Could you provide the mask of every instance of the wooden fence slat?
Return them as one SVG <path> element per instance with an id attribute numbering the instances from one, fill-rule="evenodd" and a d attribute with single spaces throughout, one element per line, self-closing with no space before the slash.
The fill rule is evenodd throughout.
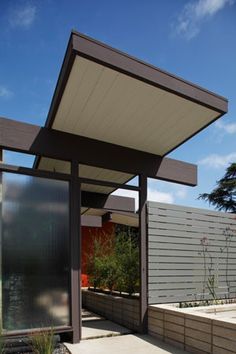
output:
<path id="1" fill-rule="evenodd" d="M 211 275 L 214 274 L 217 286 L 216 291 L 219 297 L 232 296 L 236 297 L 236 216 L 231 214 L 211 211 L 204 209 L 192 208 L 161 203 L 149 202 L 147 207 L 148 213 L 148 282 L 149 304 L 165 302 L 188 301 L 195 300 L 202 296 L 203 286 L 203 281 L 208 279 L 209 275 L 209 266 L 211 269 Z M 203 247 L 200 240 L 204 237 L 207 237 L 207 247 L 208 253 L 205 253 L 206 265 L 204 270 L 204 258 Z M 230 229 L 230 241 L 226 241 L 225 231 L 228 226 Z M 211 298 L 210 294 L 205 289 L 205 298 Z M 228 286 L 230 286 L 230 293 L 228 293 Z"/>

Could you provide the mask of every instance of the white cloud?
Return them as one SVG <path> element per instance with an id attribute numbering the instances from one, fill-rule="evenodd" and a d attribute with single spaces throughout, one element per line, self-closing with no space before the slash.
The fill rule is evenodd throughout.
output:
<path id="1" fill-rule="evenodd" d="M 7 87 L 1 86 L 0 87 L 0 98 L 8 99 L 12 97 L 13 96 L 13 92 L 6 88 Z"/>
<path id="2" fill-rule="evenodd" d="M 23 6 L 19 6 L 10 10 L 8 21 L 9 19 L 9 23 L 12 28 L 16 28 L 17 27 L 26 29 L 30 28 L 33 23 L 35 19 L 36 13 L 36 6 L 33 5 L 29 3 L 24 3 L 24 5 Z"/>
<path id="3" fill-rule="evenodd" d="M 150 201 L 154 201 L 166 203 L 174 203 L 174 197 L 172 193 L 165 192 L 161 192 L 157 190 L 150 188 L 148 188 L 148 195 L 147 199 Z"/>
<path id="4" fill-rule="evenodd" d="M 204 165 L 208 167 L 217 168 L 225 167 L 229 164 L 236 161 L 236 152 L 235 152 L 225 155 L 212 154 L 199 161 L 199 164 Z"/>
<path id="5" fill-rule="evenodd" d="M 181 199 L 185 199 L 187 196 L 187 189 L 183 187 L 184 188 L 180 188 L 180 189 L 176 191 L 175 195 L 179 198 Z"/>
<path id="6" fill-rule="evenodd" d="M 232 123 L 226 124 L 220 121 L 217 121 L 215 124 L 216 127 L 229 134 L 233 134 L 236 133 L 236 123 Z"/>
<path id="7" fill-rule="evenodd" d="M 194 37 L 199 33 L 202 23 L 208 19 L 209 19 L 219 11 L 223 9 L 225 6 L 229 6 L 234 4 L 235 0 L 196 0 L 194 1 L 189 1 L 184 7 L 177 19 L 177 22 L 174 27 L 177 34 L 182 36 L 188 40 L 192 39 Z"/>

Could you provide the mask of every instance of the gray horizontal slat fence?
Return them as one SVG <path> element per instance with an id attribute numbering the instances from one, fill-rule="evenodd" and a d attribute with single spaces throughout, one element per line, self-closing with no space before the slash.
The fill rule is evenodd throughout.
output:
<path id="1" fill-rule="evenodd" d="M 204 209 L 193 208 L 154 202 L 148 202 L 147 210 L 148 216 L 148 292 L 149 304 L 209 299 L 213 298 L 210 290 L 214 290 L 217 298 L 236 297 L 236 215 L 233 214 L 211 211 Z M 213 281 L 215 283 L 210 286 L 208 285 Z"/>

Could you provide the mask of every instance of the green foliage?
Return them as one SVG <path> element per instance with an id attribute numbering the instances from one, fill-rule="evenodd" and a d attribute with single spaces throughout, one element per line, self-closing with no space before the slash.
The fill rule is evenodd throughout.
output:
<path id="1" fill-rule="evenodd" d="M 139 290 L 139 252 L 137 243 L 132 233 L 120 231 L 114 238 L 105 237 L 100 239 L 94 239 L 93 254 L 87 257 L 87 272 L 89 276 L 89 281 L 96 291 L 97 288 L 107 289 L 111 292 L 115 290 L 127 293 L 131 295 Z"/>
<path id="2" fill-rule="evenodd" d="M 105 279 L 107 278 L 108 266 L 108 256 L 110 256 L 113 248 L 112 246 L 112 242 L 110 241 L 106 241 L 106 243 L 103 239 L 99 238 L 95 238 L 93 242 L 93 250 L 92 254 L 88 255 L 87 258 L 87 273 L 89 276 L 89 281 L 95 290 L 98 288 L 104 287 Z"/>
<path id="3" fill-rule="evenodd" d="M 31 343 L 33 353 L 38 354 L 52 354 L 54 350 L 54 331 L 52 327 L 50 330 L 46 331 L 41 330 L 31 335 L 30 339 L 32 344 Z"/>
<path id="4" fill-rule="evenodd" d="M 221 211 L 236 213 L 236 163 L 232 163 L 226 170 L 225 174 L 217 183 L 217 187 L 210 193 L 204 193 L 199 195 L 198 199 L 202 199 L 207 201 Z"/>
<path id="5" fill-rule="evenodd" d="M 213 300 L 216 301 L 217 299 L 216 291 L 217 285 L 217 283 L 215 275 L 214 274 L 210 276 L 209 275 L 207 283 L 207 287 L 211 296 L 212 296 Z"/>
<path id="6" fill-rule="evenodd" d="M 4 352 L 4 346 L 5 348 L 4 340 L 2 332 L 2 329 L 0 325 L 0 354 L 3 354 Z"/>
<path id="7" fill-rule="evenodd" d="M 118 281 L 119 289 L 117 290 L 126 292 L 130 295 L 138 291 L 139 287 L 139 250 L 137 244 L 131 235 L 125 233 L 121 233 L 117 236 L 116 243 L 116 257 L 119 265 L 118 269 L 119 273 Z"/>

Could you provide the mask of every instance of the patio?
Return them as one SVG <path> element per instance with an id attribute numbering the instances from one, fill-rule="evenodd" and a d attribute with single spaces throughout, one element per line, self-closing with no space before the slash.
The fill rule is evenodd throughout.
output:
<path id="1" fill-rule="evenodd" d="M 186 354 L 187 352 L 177 348 L 172 347 L 170 344 L 164 343 L 148 335 L 136 335 L 131 334 L 127 335 L 106 338 L 102 338 L 90 340 L 83 341 L 79 344 L 66 344 L 67 347 L 72 354 L 81 354 L 79 353 L 88 354 L 104 354 L 108 353 L 119 354 L 169 354 Z"/>

